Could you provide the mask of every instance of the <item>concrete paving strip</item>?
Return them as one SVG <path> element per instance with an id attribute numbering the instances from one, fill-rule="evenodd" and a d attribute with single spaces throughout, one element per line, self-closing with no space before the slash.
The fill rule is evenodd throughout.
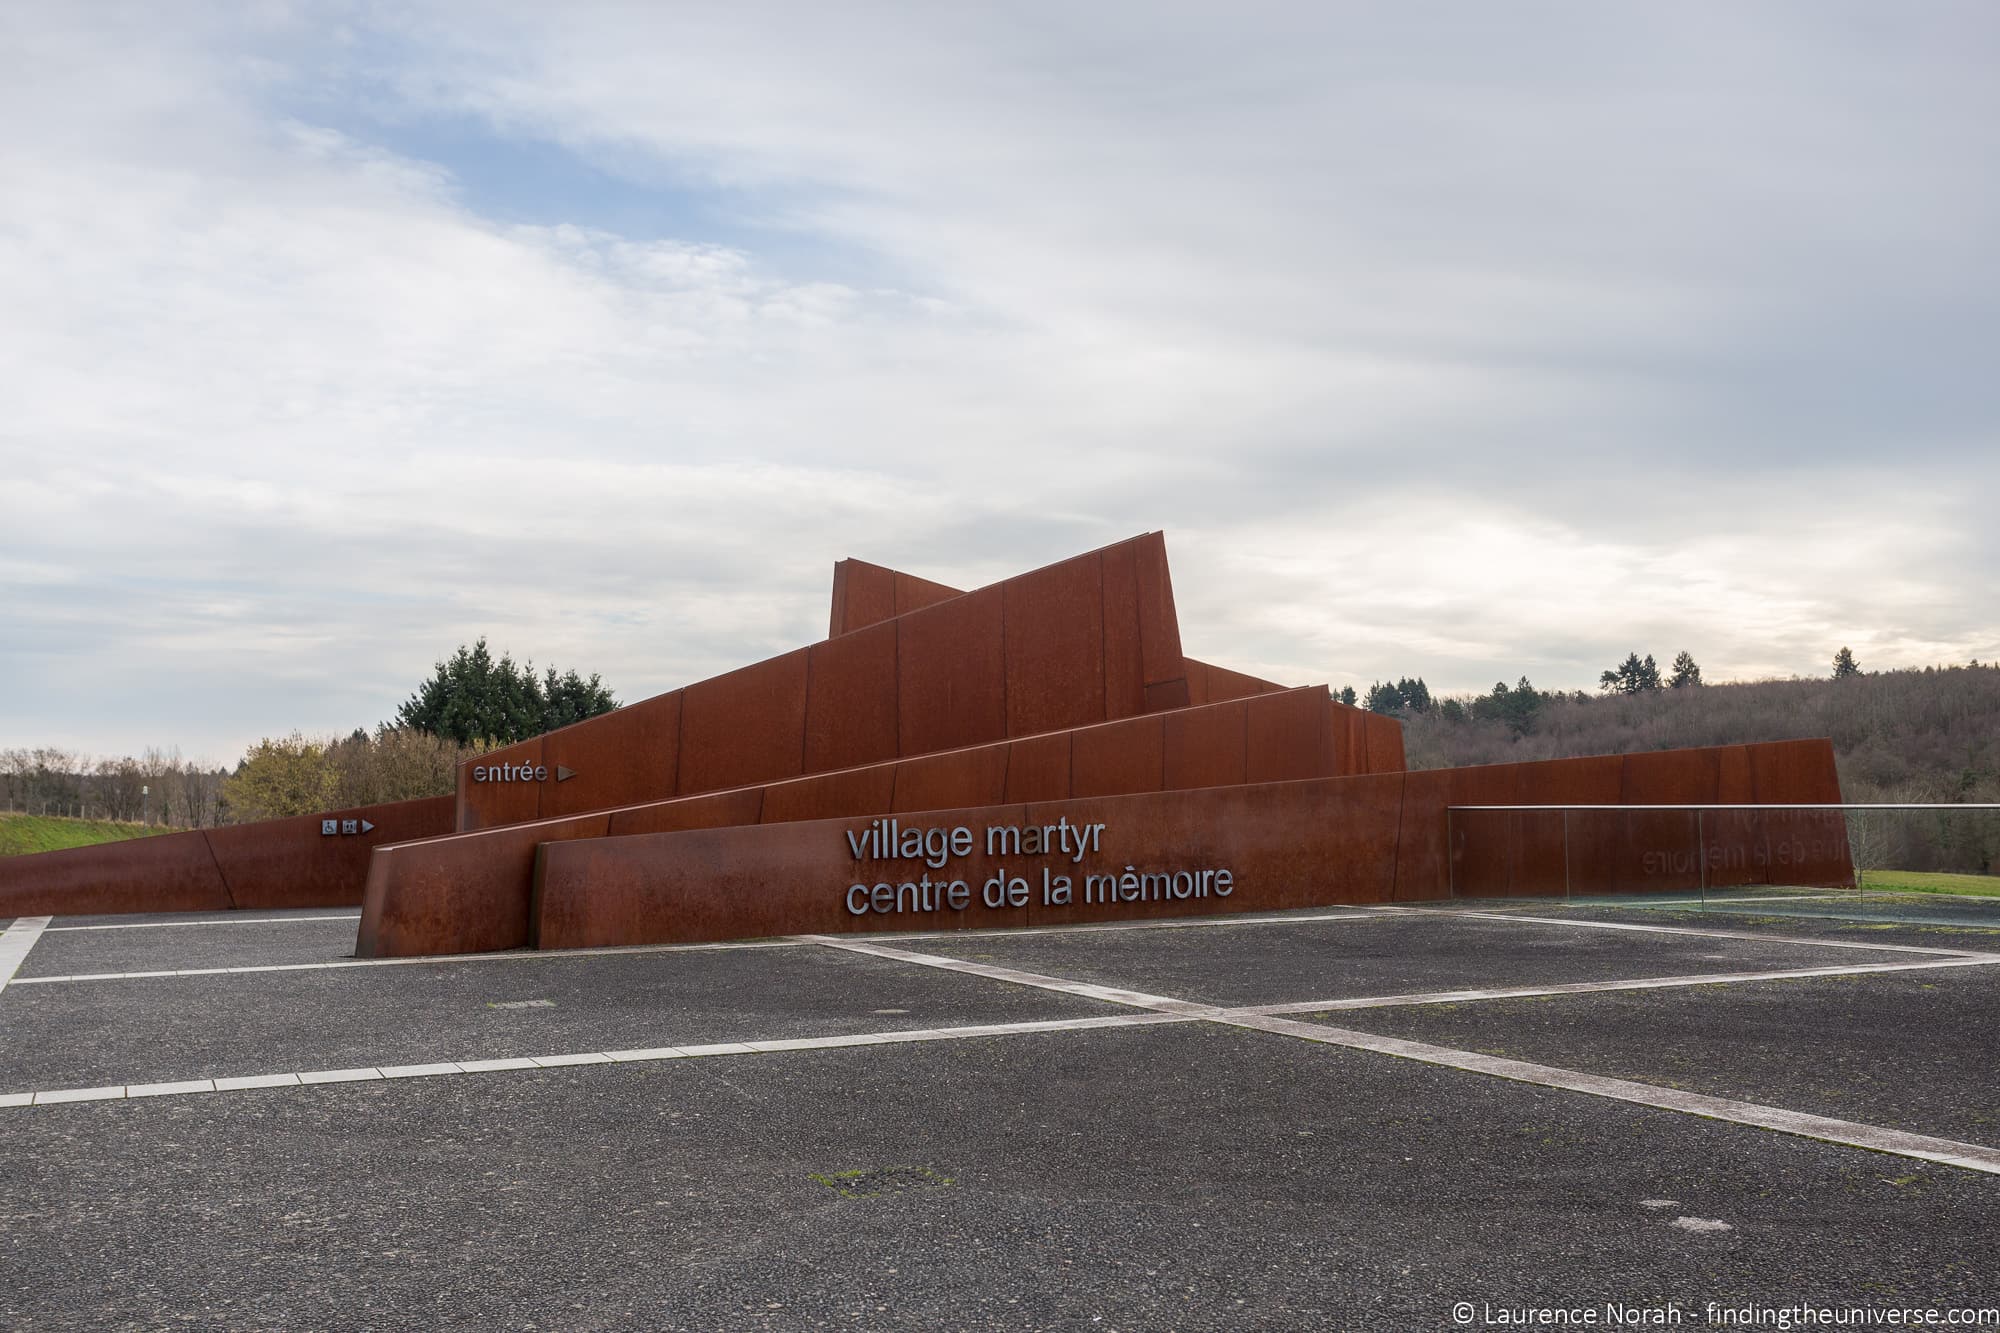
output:
<path id="1" fill-rule="evenodd" d="M 581 1064 L 616 1063 L 722 1054 L 747 1054 L 1092 1029 L 1168 1021 L 1214 1020 L 1707 985 L 1962 968 L 2000 964 L 2000 959 L 1979 958 L 1696 975 L 1522 987 L 1414 993 L 1243 1006 L 1205 1005 L 998 966 L 891 948 L 874 942 L 824 938 L 829 947 L 1146 1010 L 1147 1014 L 1032 1021 L 634 1049 L 535 1057 L 513 1057 L 315 1071 L 214 1080 L 202 1079 L 131 1085 L 125 1095 L 136 1097 L 288 1085 L 293 1078 L 305 1085 L 462 1073 L 498 1072 Z M 75 1089 L 0 1095 L 0 1106 L 19 1106 L 77 1099 Z M 96 1088 L 94 1100 L 113 1095 Z"/>
<path id="2" fill-rule="evenodd" d="M 1693 898 L 1650 900 L 1629 905 L 1640 909 L 1686 906 L 1707 907 L 1712 904 L 1718 908 L 1732 910 L 1748 905 L 1770 902 L 1807 901 L 1860 901 L 1859 896 L 1850 891 L 1845 893 L 1766 895 L 1731 897 L 1721 894 L 1711 899 Z M 1579 905 L 1596 907 L 1621 905 L 1612 902 L 1595 901 Z"/>
<path id="3" fill-rule="evenodd" d="M 718 943 L 618 946 L 598 948 L 539 951 L 529 950 L 489 953 L 365 959 L 347 958 L 321 962 L 73 974 L 19 978 L 15 985 L 79 983 L 222 975 L 273 973 L 410 965 L 514 962 L 677 952 L 793 948 L 800 944 L 795 937 Z"/>
<path id="4" fill-rule="evenodd" d="M 1058 992 L 1106 1002 L 1192 1016 L 1202 1016 L 1222 1012 L 1219 1006 L 1200 1004 L 1162 996 L 1075 981 L 994 965 L 899 949 L 880 944 L 831 936 L 798 936 L 799 940 L 837 949 Z"/>
<path id="5" fill-rule="evenodd" d="M 1700 978 L 1669 978 L 1633 983 L 1582 983 L 1570 987 L 1446 993 L 1238 1008 L 1222 1008 L 857 941 L 818 939 L 830 947 L 1126 1005 L 1148 1012 L 1093 1017 L 611 1051 L 259 1075 L 0 1094 L 0 1108 L 306 1087 L 337 1083 L 778 1053 L 1197 1022 L 1209 1022 L 1400 1058 L 1985 1172 L 2000 1175 L 2000 1150 L 1811 1114 L 1289 1019 L 1274 1011 L 1437 1002 L 1444 996 L 1487 998 L 1700 983 Z M 1818 976 L 1982 965 L 1999 959 L 1962 959 L 1774 974 L 1717 974 L 1732 979 L 1767 979 L 1772 976 Z"/>
<path id="6" fill-rule="evenodd" d="M 1715 897 L 1667 899 L 1638 898 L 1622 901 L 1609 897 L 1581 898 L 1564 903 L 1544 897 L 1531 902 L 1521 901 L 1518 908 L 1507 906 L 1508 900 L 1477 899 L 1486 906 L 1475 910 L 1499 912 L 1525 911 L 1537 904 L 1546 909 L 1552 903 L 1572 908 L 1618 908 L 1622 910 L 1643 910 L 1672 907 L 1708 907 L 1724 911 L 1737 911 L 1745 904 L 1798 901 L 1861 901 L 1853 891 L 1798 894 L 1762 894 L 1751 897 L 1730 897 L 1718 891 Z"/>
<path id="7" fill-rule="evenodd" d="M 107 923 L 49 927 L 49 932 L 126 930 L 186 927 L 231 926 L 304 922 L 359 921 L 360 917 L 356 915 L 322 915 L 257 918 L 228 918 L 126 923 Z"/>
<path id="8" fill-rule="evenodd" d="M 1995 965 L 2000 963 L 2000 955 L 1968 955 L 1954 952 L 1923 962 L 1859 964 L 1811 968 L 1700 974 L 1521 987 L 1414 993 L 1244 1006 L 1208 1005 L 1067 979 L 1000 966 L 899 949 L 884 944 L 827 936 L 800 936 L 804 942 L 1110 1002 L 1197 1017 L 1225 1014 L 1275 1014 L 1465 1002 L 1610 991 L 1689 987 L 1704 985 Z"/>
<path id="9" fill-rule="evenodd" d="M 51 917 L 20 917 L 5 931 L 0 933 L 0 992 L 14 981 L 15 974 L 40 936 L 48 927 Z"/>
<path id="10" fill-rule="evenodd" d="M 812 944 L 1117 1004 L 1145 1012 L 1091 1017 L 840 1035 L 334 1070 L 293 1072 L 0 1094 L 0 1109 L 80 1102 L 275 1090 L 349 1082 L 507 1072 L 691 1058 L 771 1055 L 790 1052 L 1196 1022 L 1209 1022 L 1405 1059 L 2000 1175 L 2000 1149 L 1630 1081 L 1284 1018 L 1281 1013 L 1612 990 L 1977 966 L 2000 962 L 2000 956 L 1914 949 L 1944 956 L 1935 961 L 1571 984 L 1565 986 L 1434 993 L 1226 1008 L 838 937 L 800 936 L 782 943 Z"/>
<path id="11" fill-rule="evenodd" d="M 1193 1005 L 1169 998 L 1093 986 L 1081 991 L 1064 979 L 826 937 L 799 937 L 835 947 L 1032 986 L 1038 986 L 1166 1012 L 1193 1019 L 1288 1036 L 1665 1109 L 1996 1174 L 2000 1174 L 2000 1149 L 1776 1108 L 1394 1038 L 1310 1024 L 1264 1012 Z M 1976 965 L 2000 960 L 1992 956 L 1961 956 L 1928 966 Z"/>
<path id="12" fill-rule="evenodd" d="M 1940 1163 L 2000 1175 L 2000 1149 L 1745 1102 L 1395 1038 L 1306 1023 L 1270 1015 L 1224 1015 L 1209 1021 L 1350 1049 L 1367 1051 L 1496 1077 L 1796 1135 L 1828 1142 Z"/>
<path id="13" fill-rule="evenodd" d="M 1876 942 L 1833 940 L 1824 938 L 1780 936 L 1758 932 L 1577 919 L 1502 912 L 1378 905 L 1358 908 L 1370 912 L 1454 917 L 1579 928 L 1753 941 L 1758 943 L 1910 953 L 1951 957 L 2000 958 L 2000 954 L 1957 948 L 1943 948 Z"/>
<path id="14" fill-rule="evenodd" d="M 614 946 L 601 948 L 376 959 L 339 959 L 317 962 L 201 968 L 130 970 L 52 975 L 20 979 L 17 984 L 58 984 L 421 964 L 520 960 L 538 958 L 581 957 L 691 950 L 713 950 L 797 947 L 797 939 L 781 938 L 696 944 Z M 1097 923 L 1055 927 L 949 932 L 953 939 L 1116 931 L 1305 924 L 1337 922 L 1368 923 L 1382 920 L 1382 916 L 1345 908 L 1339 912 L 1304 915 L 1269 915 L 1219 919 L 1194 918 L 1130 923 Z M 181 926 L 279 924 L 300 921 L 359 921 L 359 916 L 303 916 L 291 917 L 105 924 L 47 927 L 50 932 L 148 929 Z M 887 941 L 936 938 L 941 932 L 904 932 L 862 937 Z"/>
<path id="15" fill-rule="evenodd" d="M 1278 914 L 1215 918 L 1193 917 L 1145 921 L 1084 923 L 1075 925 L 938 932 L 894 932 L 866 935 L 865 939 L 885 942 L 933 938 L 944 934 L 953 939 L 1036 936 L 1084 933 L 1256 926 L 1279 926 L 1336 922 L 1361 923 L 1380 920 L 1380 916 L 1353 907 L 1333 912 L 1302 915 Z"/>
<path id="16" fill-rule="evenodd" d="M 799 1038 L 726 1042 L 620 1050 L 265 1074 L 0 1094 L 0 1109 L 94 1101 L 147 1098 L 318 1086 L 342 1083 L 551 1069 L 697 1058 L 746 1056 L 876 1045 L 891 1045 L 1146 1026 L 1196 1021 L 1192 1015 L 1148 1012 L 1069 1019 L 1041 1020 Z"/>
<path id="17" fill-rule="evenodd" d="M 1234 1012 L 1273 1015 L 1410 1006 L 1469 1003 L 1482 1001 L 1758 982 L 2000 965 L 2000 957 L 1981 956 L 1906 963 L 1866 964 L 1753 972 L 1719 973 L 1501 988 L 1415 993 L 1235 1007 Z"/>

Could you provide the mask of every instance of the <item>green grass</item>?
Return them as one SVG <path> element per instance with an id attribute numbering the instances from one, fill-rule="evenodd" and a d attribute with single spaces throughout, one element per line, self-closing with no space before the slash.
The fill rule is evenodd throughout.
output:
<path id="1" fill-rule="evenodd" d="M 1871 893 L 1906 892 L 1956 894 L 2000 898 L 2000 877 L 1993 876 L 1889 870 L 1863 871 L 1864 888 Z"/>
<path id="2" fill-rule="evenodd" d="M 0 813 L 0 855 L 17 855 L 87 846 L 174 831 L 128 823 L 9 813 Z"/>

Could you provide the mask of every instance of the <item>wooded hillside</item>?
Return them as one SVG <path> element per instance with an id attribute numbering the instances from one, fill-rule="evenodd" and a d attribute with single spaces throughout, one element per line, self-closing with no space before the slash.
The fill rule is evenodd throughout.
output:
<path id="1" fill-rule="evenodd" d="M 2000 667 L 1983 666 L 1880 672 L 1841 680 L 1813 679 L 1712 685 L 1607 696 L 1545 695 L 1526 732 L 1516 737 L 1504 719 L 1469 716 L 1457 721 L 1441 709 L 1403 715 L 1410 767 L 1423 768 L 1823 736 L 1832 738 L 1848 800 L 2000 800 Z"/>
<path id="2" fill-rule="evenodd" d="M 1468 701 L 1400 713 L 1412 769 L 1825 736 L 1832 740 L 1847 802 L 2000 802 L 2000 666 L 1970 666 L 1858 674 L 1847 678 L 1717 684 L 1592 696 L 1541 694 L 1518 736 L 1508 718 Z M 1879 816 L 1891 846 L 1886 863 L 1909 869 L 1993 873 L 2000 862 L 2000 811 L 1959 815 Z"/>

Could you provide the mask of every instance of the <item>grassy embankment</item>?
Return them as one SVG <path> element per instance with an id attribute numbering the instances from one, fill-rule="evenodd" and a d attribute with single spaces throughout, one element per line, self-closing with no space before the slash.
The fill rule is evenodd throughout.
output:
<path id="1" fill-rule="evenodd" d="M 0 812 L 0 855 L 16 855 L 66 849 L 177 831 L 128 823 Z"/>
<path id="2" fill-rule="evenodd" d="M 1864 886 L 1868 892 L 1885 893 L 1934 893 L 1994 897 L 2000 897 L 2000 876 L 1918 872 L 1893 870 L 1872 870 L 1863 872 Z"/>

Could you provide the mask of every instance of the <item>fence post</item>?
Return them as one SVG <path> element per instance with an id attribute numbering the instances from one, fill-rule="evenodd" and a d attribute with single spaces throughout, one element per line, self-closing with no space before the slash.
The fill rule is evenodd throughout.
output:
<path id="1" fill-rule="evenodd" d="M 1855 859 L 1852 854 L 1853 841 L 1849 837 L 1850 862 L 1859 899 L 1859 910 L 1866 912 L 1866 882 L 1863 867 L 1853 863 Z M 1843 835 L 1846 836 L 1845 821 L 1843 817 Z M 1868 812 L 1855 812 L 1865 818 Z M 1866 845 L 1866 833 L 1862 842 Z"/>
<path id="2" fill-rule="evenodd" d="M 1455 862 L 1453 840 L 1453 808 L 1447 804 L 1446 812 L 1447 828 L 1446 851 L 1448 878 L 1448 896 L 1451 901 L 1456 901 L 1455 876 Z"/>
<path id="3" fill-rule="evenodd" d="M 1704 811 L 1697 809 L 1696 817 L 1699 875 L 1699 894 L 1704 910 L 1706 906 L 1706 845 L 1704 827 Z"/>
<path id="4" fill-rule="evenodd" d="M 1570 902 L 1572 893 L 1571 886 L 1570 830 L 1570 811 L 1566 806 L 1562 811 L 1564 888 L 1564 899 L 1566 907 Z"/>

